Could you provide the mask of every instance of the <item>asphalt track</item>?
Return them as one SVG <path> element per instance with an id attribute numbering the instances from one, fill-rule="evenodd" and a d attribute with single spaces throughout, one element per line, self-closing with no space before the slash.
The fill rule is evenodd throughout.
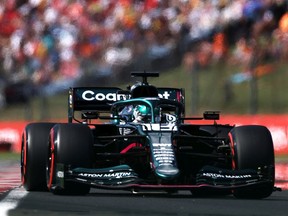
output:
<path id="1" fill-rule="evenodd" d="M 17 201 L 17 196 L 22 198 L 17 205 L 12 209 L 6 212 L 6 215 L 12 216 L 25 215 L 39 215 L 43 216 L 62 215 L 140 215 L 155 215 L 159 216 L 180 215 L 197 215 L 214 216 L 227 215 L 231 216 L 236 215 L 267 216 L 275 215 L 279 216 L 284 215 L 286 216 L 288 211 L 288 191 L 276 192 L 267 199 L 259 200 L 238 200 L 231 196 L 224 197 L 202 198 L 195 198 L 191 197 L 190 193 L 182 193 L 175 195 L 137 195 L 121 191 L 115 191 L 91 190 L 90 194 L 85 196 L 57 196 L 47 192 L 34 192 L 28 193 L 22 188 L 18 188 L 7 194 L 2 202 L 13 201 Z M 23 193 L 24 197 L 20 197 Z"/>
<path id="2" fill-rule="evenodd" d="M 70 215 L 72 216 L 79 215 L 155 215 L 159 216 L 180 215 L 218 216 L 223 215 L 231 216 L 236 215 L 267 216 L 275 215 L 279 216 L 284 215 L 286 216 L 288 211 L 288 190 L 284 190 L 280 192 L 274 192 L 269 198 L 261 200 L 243 200 L 237 199 L 232 196 L 217 197 L 199 198 L 194 197 L 187 191 L 182 191 L 177 194 L 133 194 L 127 191 L 104 190 L 92 189 L 88 195 L 84 196 L 58 196 L 48 192 L 27 192 L 19 183 L 19 171 L 15 176 L 18 180 L 18 186 L 14 185 L 17 188 L 0 193 L 0 216 L 18 216 L 29 215 L 50 216 L 59 215 L 63 216 Z M 4 169 L 8 170 L 4 179 L 14 172 L 13 169 Z"/>

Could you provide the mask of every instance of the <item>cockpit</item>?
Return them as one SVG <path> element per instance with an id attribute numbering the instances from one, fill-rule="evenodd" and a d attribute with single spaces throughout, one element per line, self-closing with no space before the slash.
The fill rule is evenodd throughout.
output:
<path id="1" fill-rule="evenodd" d="M 155 99 L 150 98 L 150 100 L 142 99 L 144 98 L 134 99 L 126 103 L 124 102 L 118 104 L 114 108 L 114 114 L 122 119 L 126 122 L 143 123 L 174 123 L 178 121 L 178 117 L 181 116 L 182 110 L 183 109 L 182 104 L 177 102 L 173 102 L 161 99 Z"/>

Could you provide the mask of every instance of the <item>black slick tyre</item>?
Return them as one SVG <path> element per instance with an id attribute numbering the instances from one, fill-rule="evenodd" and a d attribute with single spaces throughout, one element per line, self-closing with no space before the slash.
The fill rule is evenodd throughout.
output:
<path id="1" fill-rule="evenodd" d="M 93 136 L 91 130 L 87 125 L 78 124 L 57 124 L 52 128 L 50 133 L 48 154 L 47 161 L 47 170 L 46 168 L 47 175 L 46 179 L 48 189 L 55 194 L 76 195 L 84 195 L 90 192 L 90 185 L 81 184 L 76 182 L 67 181 L 66 182 L 64 178 L 64 187 L 59 187 L 56 183 L 56 168 L 57 164 L 61 164 L 65 166 L 75 167 L 92 168 L 92 154 Z"/>
<path id="2" fill-rule="evenodd" d="M 27 191 L 43 191 L 47 190 L 46 179 L 46 165 L 47 149 L 49 137 L 49 130 L 53 127 L 55 123 L 29 123 L 25 128 L 22 135 L 21 152 L 21 178 L 22 184 Z"/>
<path id="3" fill-rule="evenodd" d="M 233 128 L 229 134 L 230 141 L 231 145 L 232 157 L 232 168 L 237 170 L 240 169 L 252 169 L 257 170 L 261 169 L 263 173 L 269 181 L 269 182 L 260 185 L 255 187 L 249 187 L 238 189 L 233 191 L 233 195 L 237 198 L 259 199 L 264 198 L 270 196 L 274 189 L 275 175 L 275 163 L 274 150 L 273 143 L 270 131 L 266 127 L 262 126 L 254 125 L 250 125 L 248 126 L 241 126 Z"/>

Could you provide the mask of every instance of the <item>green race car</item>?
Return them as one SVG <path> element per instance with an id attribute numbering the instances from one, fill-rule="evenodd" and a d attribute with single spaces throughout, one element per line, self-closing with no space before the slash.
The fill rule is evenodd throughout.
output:
<path id="1" fill-rule="evenodd" d="M 68 123 L 29 123 L 24 130 L 22 141 L 21 168 L 22 182 L 27 191 L 44 190 L 49 190 L 57 194 L 88 194 L 91 187 L 107 189 L 115 189 L 130 190 L 134 192 L 149 191 L 161 191 L 169 193 L 181 190 L 189 190 L 196 196 L 233 194 L 236 198 L 265 198 L 269 196 L 276 190 L 274 186 L 275 176 L 275 168 L 273 144 L 270 132 L 266 127 L 259 125 L 251 125 L 237 126 L 216 124 L 220 113 L 214 111 L 204 112 L 203 116 L 195 118 L 185 118 L 185 97 L 184 90 L 180 88 L 160 88 L 150 85 L 147 81 L 147 77 L 158 77 L 159 73 L 135 72 L 132 76 L 139 76 L 144 79 L 126 90 L 112 87 L 101 88 L 95 87 L 79 87 L 70 89 L 68 99 Z M 203 124 L 193 124 L 193 120 L 203 120 Z"/>

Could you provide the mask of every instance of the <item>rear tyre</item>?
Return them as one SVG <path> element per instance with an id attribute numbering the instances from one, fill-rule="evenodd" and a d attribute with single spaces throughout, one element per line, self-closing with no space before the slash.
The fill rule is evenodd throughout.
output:
<path id="1" fill-rule="evenodd" d="M 257 170 L 262 169 L 263 173 L 268 176 L 270 182 L 251 188 L 244 188 L 233 191 L 234 196 L 238 198 L 247 198 L 258 199 L 265 198 L 271 195 L 274 189 L 275 175 L 275 164 L 273 143 L 270 131 L 264 126 L 250 125 L 252 126 L 241 126 L 233 128 L 229 134 L 231 144 L 232 156 L 232 165 L 234 169 L 252 169 Z"/>
<path id="2" fill-rule="evenodd" d="M 82 184 L 64 180 L 64 187 L 60 186 L 56 184 L 56 168 L 57 164 L 62 164 L 65 166 L 89 168 L 93 167 L 92 166 L 92 154 L 93 136 L 91 130 L 87 125 L 75 124 L 57 124 L 52 128 L 50 133 L 47 166 L 47 179 L 46 177 L 48 189 L 55 194 L 58 194 L 83 195 L 89 193 L 90 189 L 89 185 Z"/>
<path id="3" fill-rule="evenodd" d="M 26 126 L 22 135 L 21 152 L 21 178 L 22 184 L 27 191 L 43 191 L 47 190 L 46 179 L 46 165 L 47 149 L 49 134 L 50 129 L 56 124 L 54 123 L 31 123 Z"/>

